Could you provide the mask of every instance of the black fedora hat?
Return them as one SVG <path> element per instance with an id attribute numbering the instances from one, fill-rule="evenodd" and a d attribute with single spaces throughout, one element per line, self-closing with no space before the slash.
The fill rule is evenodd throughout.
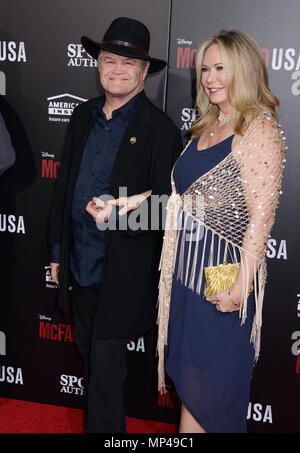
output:
<path id="1" fill-rule="evenodd" d="M 166 66 L 166 62 L 162 60 L 153 58 L 149 56 L 150 38 L 150 34 L 148 28 L 143 23 L 131 18 L 120 17 L 113 21 L 106 32 L 101 43 L 96 42 L 86 36 L 81 37 L 81 42 L 86 51 L 96 60 L 101 49 L 124 56 L 132 58 L 142 59 L 150 62 L 148 73 L 154 73 L 162 69 Z"/>

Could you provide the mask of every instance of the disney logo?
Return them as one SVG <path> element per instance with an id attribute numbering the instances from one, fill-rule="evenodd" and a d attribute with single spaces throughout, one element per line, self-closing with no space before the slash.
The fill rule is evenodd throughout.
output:
<path id="1" fill-rule="evenodd" d="M 186 44 L 190 46 L 191 46 L 192 42 L 193 41 L 188 41 L 183 38 L 177 38 L 177 44 L 179 45 Z"/>
<path id="2" fill-rule="evenodd" d="M 38 315 L 40 320 L 41 320 L 49 321 L 50 323 L 51 319 L 50 317 L 46 317 L 45 315 L 40 314 Z"/>
<path id="3" fill-rule="evenodd" d="M 53 159 L 55 155 L 53 154 L 49 154 L 48 152 L 44 152 L 42 151 L 41 153 L 43 158 L 51 158 Z"/>

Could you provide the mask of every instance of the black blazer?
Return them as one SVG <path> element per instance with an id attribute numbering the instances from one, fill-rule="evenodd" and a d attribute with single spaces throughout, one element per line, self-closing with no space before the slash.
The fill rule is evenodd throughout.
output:
<path id="1" fill-rule="evenodd" d="M 145 332 L 153 327 L 156 321 L 157 288 L 159 275 L 158 270 L 163 230 L 157 231 L 106 230 L 106 250 L 102 278 L 100 323 L 98 331 L 100 337 L 128 337 Z M 141 193 L 151 189 L 153 195 L 170 194 L 170 176 L 172 168 L 182 149 L 182 143 L 180 131 L 168 117 L 151 103 L 143 92 L 125 133 L 114 164 L 111 177 L 110 195 L 119 198 L 119 187 L 127 187 L 128 196 Z M 73 194 L 84 147 L 94 123 L 92 108 L 98 101 L 97 97 L 79 105 L 74 111 L 68 129 L 66 146 L 58 180 L 56 185 L 49 225 L 49 245 L 61 244 L 59 299 L 59 305 L 62 309 L 68 310 L 69 262 L 72 237 L 71 207 Z M 152 201 L 150 196 L 147 200 L 149 213 Z M 136 140 L 130 140 L 134 136 Z"/>

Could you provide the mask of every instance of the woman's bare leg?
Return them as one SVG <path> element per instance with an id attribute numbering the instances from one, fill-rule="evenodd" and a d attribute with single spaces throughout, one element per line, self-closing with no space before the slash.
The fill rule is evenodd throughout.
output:
<path id="1" fill-rule="evenodd" d="M 181 416 L 180 420 L 179 433 L 206 433 L 206 432 L 201 426 L 194 418 L 185 407 L 182 403 L 181 412 Z"/>

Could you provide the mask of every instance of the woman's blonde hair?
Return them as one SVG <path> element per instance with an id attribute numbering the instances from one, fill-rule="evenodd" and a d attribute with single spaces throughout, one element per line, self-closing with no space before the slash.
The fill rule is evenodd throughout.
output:
<path id="1" fill-rule="evenodd" d="M 263 55 L 256 41 L 246 32 L 239 30 L 223 30 L 202 44 L 198 52 L 196 62 L 196 70 L 197 78 L 196 87 L 197 91 L 196 104 L 196 108 L 201 111 L 201 116 L 195 121 L 190 130 L 191 134 L 193 138 L 199 137 L 203 131 L 215 121 L 219 113 L 219 107 L 211 103 L 201 83 L 203 58 L 206 51 L 209 47 L 215 44 L 219 45 L 226 78 L 226 87 L 229 101 L 233 108 L 234 133 L 242 135 L 245 130 L 253 118 L 263 111 L 267 111 L 274 115 L 279 104 L 279 100 L 273 95 L 268 86 L 268 76 Z"/>

